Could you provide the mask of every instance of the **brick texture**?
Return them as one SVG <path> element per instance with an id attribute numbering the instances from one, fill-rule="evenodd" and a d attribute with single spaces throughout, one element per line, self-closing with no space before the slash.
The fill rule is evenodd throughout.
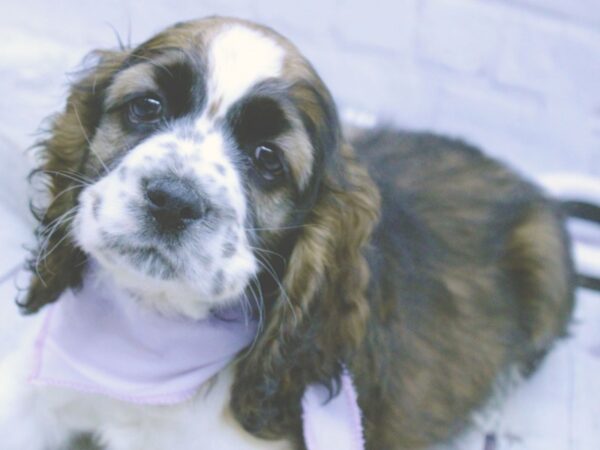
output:
<path id="1" fill-rule="evenodd" d="M 30 144 L 41 119 L 61 107 L 69 78 L 64 74 L 75 69 L 87 51 L 93 48 L 116 46 L 115 29 L 125 41 L 138 42 L 172 22 L 213 14 L 234 15 L 266 23 L 291 38 L 313 62 L 336 97 L 341 109 L 369 114 L 402 127 L 436 131 L 465 138 L 529 174 L 569 170 L 600 176 L 600 3 L 596 0 L 337 0 L 307 0 L 300 2 L 273 0 L 186 0 L 118 1 L 64 0 L 60 1 L 24 0 L 6 7 L 0 17 L 0 134 L 22 147 Z"/>

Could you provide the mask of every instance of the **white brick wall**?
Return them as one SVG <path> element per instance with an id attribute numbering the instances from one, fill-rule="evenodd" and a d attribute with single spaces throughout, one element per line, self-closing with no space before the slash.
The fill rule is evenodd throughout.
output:
<path id="1" fill-rule="evenodd" d="M 373 113 L 402 127 L 432 130 L 466 138 L 527 172 L 573 170 L 600 176 L 600 0 L 332 0 L 306 0 L 299 2 L 276 0 L 157 0 L 151 1 L 27 0 L 5 6 L 0 17 L 0 134 L 23 146 L 32 142 L 31 135 L 42 118 L 58 108 L 63 100 L 67 81 L 63 73 L 73 69 L 90 48 L 116 46 L 112 25 L 126 40 L 129 30 L 134 44 L 174 21 L 212 14 L 236 15 L 269 24 L 291 38 L 311 59 L 342 106 Z"/>

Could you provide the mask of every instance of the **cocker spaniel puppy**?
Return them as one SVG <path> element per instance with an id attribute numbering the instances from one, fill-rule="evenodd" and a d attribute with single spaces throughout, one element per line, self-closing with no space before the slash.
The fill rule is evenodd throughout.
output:
<path id="1" fill-rule="evenodd" d="M 268 28 L 236 19 L 212 18 L 176 24 L 134 49 L 95 52 L 96 64 L 72 85 L 64 112 L 55 117 L 47 138 L 40 143 L 49 201 L 39 212 L 39 246 L 31 261 L 32 284 L 20 303 L 25 312 L 38 312 L 43 325 L 1 366 L 0 435 L 2 450 L 62 449 L 73 436 L 88 432 L 106 450 L 175 449 L 304 449 L 302 399 L 308 386 L 325 386 L 334 402 L 346 373 L 352 377 L 361 412 L 366 449 L 421 449 L 450 439 L 466 427 L 503 379 L 516 371 L 526 376 L 566 330 L 573 304 L 572 266 L 559 208 L 538 189 L 483 153 L 461 142 L 431 135 L 379 130 L 344 135 L 332 97 L 309 62 L 286 39 Z M 185 377 L 201 370 L 194 365 L 195 351 L 221 353 L 232 353 L 212 369 L 210 380 L 178 397 L 168 391 L 172 384 L 189 387 Z M 219 319 L 204 341 L 194 323 Z"/>

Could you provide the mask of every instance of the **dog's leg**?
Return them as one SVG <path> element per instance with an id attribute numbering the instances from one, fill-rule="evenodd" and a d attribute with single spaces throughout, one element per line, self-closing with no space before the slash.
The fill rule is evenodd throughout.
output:
<path id="1" fill-rule="evenodd" d="M 30 385 L 27 381 L 25 360 L 17 354 L 13 354 L 0 363 L 0 449 L 5 450 L 62 450 L 67 440 L 67 431 L 62 427 L 59 419 L 49 403 L 44 401 L 43 389 Z"/>

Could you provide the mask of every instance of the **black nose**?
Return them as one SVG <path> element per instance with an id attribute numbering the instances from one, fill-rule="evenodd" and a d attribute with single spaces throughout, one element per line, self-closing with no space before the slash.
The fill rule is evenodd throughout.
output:
<path id="1" fill-rule="evenodd" d="M 204 203 L 192 184 L 180 179 L 174 178 L 160 178 L 149 181 L 146 186 L 147 207 L 151 214 L 156 220 L 161 229 L 168 231 L 181 230 L 191 223 L 201 218 L 204 212 Z"/>

